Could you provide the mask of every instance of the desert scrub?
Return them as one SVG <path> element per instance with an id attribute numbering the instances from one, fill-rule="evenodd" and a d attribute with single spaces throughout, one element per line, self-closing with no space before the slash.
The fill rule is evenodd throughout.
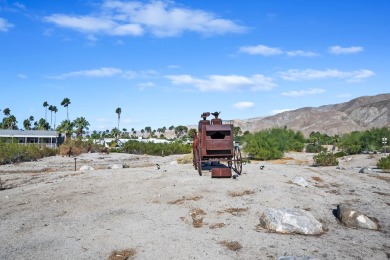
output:
<path id="1" fill-rule="evenodd" d="M 98 152 L 104 147 L 101 145 L 91 143 L 93 142 L 87 141 L 83 141 L 79 139 L 74 140 L 68 139 L 65 142 L 59 146 L 59 154 L 62 155 L 67 155 L 71 147 L 71 154 L 74 155 L 78 155 L 82 153 L 93 152 Z"/>
<path id="2" fill-rule="evenodd" d="M 146 143 L 133 140 L 130 140 L 123 145 L 123 151 L 127 153 L 134 154 L 143 154 L 159 156 L 164 156 L 176 154 L 189 154 L 192 150 L 192 146 L 188 144 L 178 142 L 166 143 L 160 143 L 146 142 Z"/>
<path id="3" fill-rule="evenodd" d="M 40 147 L 34 144 L 29 144 L 23 145 L 25 144 L 11 143 L 0 143 L 0 164 L 7 164 L 11 163 L 29 161 L 33 161 L 44 157 L 53 156 L 56 154 L 57 150 L 52 148 L 44 147 Z"/>
<path id="4" fill-rule="evenodd" d="M 189 154 L 182 156 L 183 157 L 177 159 L 177 163 L 180 164 L 192 164 L 193 162 L 193 154 Z"/>
<path id="5" fill-rule="evenodd" d="M 321 152 L 314 156 L 313 157 L 315 166 L 334 166 L 338 165 L 338 161 L 336 155 L 332 153 L 326 152 Z"/>
<path id="6" fill-rule="evenodd" d="M 390 154 L 389 156 L 380 158 L 380 159 L 377 163 L 376 165 L 379 169 L 390 170 Z"/>
<path id="7" fill-rule="evenodd" d="M 308 144 L 306 146 L 306 152 L 309 153 L 318 153 L 327 151 L 327 148 L 320 145 Z"/>

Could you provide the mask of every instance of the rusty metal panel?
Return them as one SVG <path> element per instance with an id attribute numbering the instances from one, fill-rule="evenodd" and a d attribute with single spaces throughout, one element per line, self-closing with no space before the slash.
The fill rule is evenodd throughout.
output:
<path id="1" fill-rule="evenodd" d="M 212 178 L 230 178 L 232 177 L 231 168 L 212 168 L 211 175 Z"/>

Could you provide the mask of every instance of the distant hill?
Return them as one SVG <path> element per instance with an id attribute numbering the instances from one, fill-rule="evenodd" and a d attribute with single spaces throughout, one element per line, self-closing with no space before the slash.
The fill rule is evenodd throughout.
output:
<path id="1" fill-rule="evenodd" d="M 317 131 L 329 135 L 342 134 L 354 131 L 362 131 L 376 127 L 390 127 L 390 94 L 381 94 L 374 96 L 363 96 L 344 103 L 314 107 L 307 107 L 281 113 L 271 116 L 240 120 L 234 120 L 235 126 L 239 126 L 243 132 L 246 131 L 254 132 L 266 129 L 286 126 L 290 129 L 299 130 L 307 136 L 313 131 Z"/>

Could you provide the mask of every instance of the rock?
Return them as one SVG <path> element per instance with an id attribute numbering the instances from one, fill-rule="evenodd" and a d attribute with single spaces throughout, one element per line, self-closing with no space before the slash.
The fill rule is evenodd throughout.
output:
<path id="1" fill-rule="evenodd" d="M 93 167 L 86 165 L 84 165 L 80 167 L 80 171 L 94 171 L 95 169 Z"/>
<path id="2" fill-rule="evenodd" d="M 341 170 L 346 170 L 346 168 L 341 166 L 337 166 L 336 169 Z"/>
<path id="3" fill-rule="evenodd" d="M 349 227 L 356 228 L 361 228 L 377 230 L 379 227 L 377 223 L 369 217 L 345 204 L 341 204 L 337 206 L 337 209 L 333 210 L 333 215 L 334 213 L 335 217 L 339 219 L 341 223 Z"/>
<path id="4" fill-rule="evenodd" d="M 123 165 L 121 164 L 115 164 L 110 168 L 113 169 L 122 169 L 123 167 Z"/>
<path id="5" fill-rule="evenodd" d="M 303 177 L 299 176 L 295 177 L 292 181 L 292 183 L 296 184 L 303 187 L 307 187 L 308 185 L 308 184 Z"/>
<path id="6" fill-rule="evenodd" d="M 270 230 L 280 233 L 290 234 L 292 233 L 308 235 L 315 235 L 323 233 L 322 224 L 314 218 L 312 214 L 306 211 L 300 209 L 290 208 L 272 208 L 270 209 L 266 209 L 260 218 L 260 222 L 261 226 Z"/>
<path id="7" fill-rule="evenodd" d="M 172 161 L 171 160 L 170 165 L 177 165 L 179 163 L 176 161 Z"/>
<path id="8" fill-rule="evenodd" d="M 360 169 L 359 172 L 360 173 L 368 174 L 369 173 L 373 173 L 374 172 L 371 168 L 367 167 L 364 167 Z"/>

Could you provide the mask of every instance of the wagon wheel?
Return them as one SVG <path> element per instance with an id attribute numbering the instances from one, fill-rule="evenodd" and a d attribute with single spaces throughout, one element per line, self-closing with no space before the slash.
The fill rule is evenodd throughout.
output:
<path id="1" fill-rule="evenodd" d="M 198 152 L 197 150 L 196 156 L 197 154 L 197 163 L 198 163 L 197 167 L 199 175 L 202 176 L 202 164 L 201 160 L 202 158 L 201 154 L 201 150 L 200 148 Z"/>
<path id="2" fill-rule="evenodd" d="M 240 149 L 237 145 L 234 149 L 234 170 L 237 174 L 241 175 L 242 169 L 242 158 Z"/>

